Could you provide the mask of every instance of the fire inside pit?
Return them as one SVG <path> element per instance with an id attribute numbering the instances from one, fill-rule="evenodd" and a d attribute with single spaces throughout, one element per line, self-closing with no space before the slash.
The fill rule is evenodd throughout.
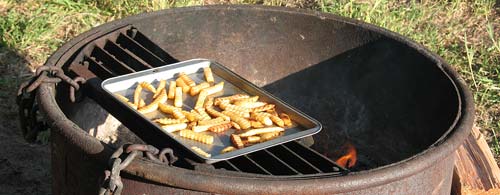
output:
<path id="1" fill-rule="evenodd" d="M 72 194 L 94 193 L 112 149 L 125 142 L 152 144 L 160 148 L 171 147 L 180 159 L 171 167 L 144 160 L 133 161 L 122 173 L 126 193 L 175 193 L 199 192 L 237 194 L 303 194 L 317 193 L 332 194 L 349 192 L 359 194 L 450 194 L 453 159 L 450 155 L 466 136 L 471 126 L 473 109 L 470 95 L 455 73 L 439 58 L 403 37 L 373 26 L 330 15 L 279 8 L 235 6 L 216 6 L 179 9 L 145 14 L 128 18 L 98 27 L 69 42 L 51 57 L 47 63 L 60 66 L 70 75 L 86 77 L 87 81 L 82 90 L 80 103 L 71 104 L 64 92 L 68 87 L 62 84 L 53 90 L 46 83 L 38 90 L 41 108 L 47 113 L 49 124 L 53 124 L 53 165 L 55 193 Z M 114 112 L 120 107 L 103 93 L 100 84 L 105 78 L 194 58 L 214 59 L 293 106 L 319 120 L 324 129 L 312 137 L 296 142 L 291 142 L 233 159 L 216 163 L 212 166 L 194 162 L 173 144 L 156 140 L 142 131 L 137 118 Z M 79 182 L 72 178 L 87 178 L 87 182 Z M 64 114 L 53 108 L 59 105 Z"/>

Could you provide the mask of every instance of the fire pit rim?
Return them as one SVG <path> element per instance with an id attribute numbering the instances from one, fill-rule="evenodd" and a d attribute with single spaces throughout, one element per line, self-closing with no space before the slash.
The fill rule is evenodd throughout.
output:
<path id="1" fill-rule="evenodd" d="M 127 22 L 157 15 L 173 13 L 197 11 L 211 9 L 222 9 L 235 10 L 242 9 L 292 13 L 319 17 L 321 19 L 328 19 L 359 26 L 400 42 L 417 51 L 434 62 L 450 80 L 454 85 L 461 103 L 459 111 L 461 115 L 450 128 L 444 140 L 409 158 L 389 165 L 366 171 L 359 172 L 341 177 L 328 177 L 309 180 L 273 176 L 256 178 L 211 174 L 174 167 L 163 167 L 163 169 L 150 169 L 159 165 L 148 161 L 142 160 L 135 160 L 125 171 L 129 174 L 141 176 L 152 181 L 164 184 L 176 183 L 180 187 L 187 187 L 197 190 L 212 190 L 216 192 L 229 186 L 228 181 L 233 182 L 231 189 L 239 191 L 248 190 L 242 184 L 261 182 L 266 186 L 272 186 L 272 188 L 264 188 L 263 192 L 278 191 L 280 190 L 294 192 L 298 186 L 306 187 L 321 186 L 321 190 L 326 190 L 330 192 L 346 192 L 354 189 L 371 187 L 405 178 L 415 174 L 420 171 L 431 166 L 435 162 L 449 156 L 460 145 L 470 132 L 474 118 L 474 107 L 472 95 L 464 81 L 455 70 L 440 57 L 429 51 L 421 45 L 397 33 L 360 21 L 331 14 L 292 8 L 249 5 L 215 5 L 211 6 L 198 6 L 163 10 L 131 16 L 97 26 L 65 43 L 46 61 L 46 65 L 61 65 L 69 56 L 68 55 L 81 48 L 87 38 L 95 34 L 104 33 Z M 41 108 L 53 130 L 55 130 L 71 142 L 81 148 L 84 152 L 105 163 L 110 155 L 112 148 L 89 135 L 66 117 L 55 100 L 55 85 L 46 83 L 41 85 L 37 93 L 37 98 Z M 204 183 L 200 185 L 192 185 L 194 175 Z M 189 181 L 183 181 L 184 177 L 191 177 Z M 346 183 L 346 179 L 352 182 Z"/>

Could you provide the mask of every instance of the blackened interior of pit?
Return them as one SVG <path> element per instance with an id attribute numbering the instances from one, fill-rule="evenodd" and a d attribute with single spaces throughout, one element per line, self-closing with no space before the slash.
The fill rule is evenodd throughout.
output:
<path id="1" fill-rule="evenodd" d="M 382 38 L 339 55 L 267 85 L 264 88 L 293 106 L 322 122 L 323 130 L 318 134 L 313 136 L 315 143 L 312 148 L 332 159 L 336 159 L 346 151 L 340 149 L 348 142 L 352 143 L 358 151 L 358 166 L 353 167 L 353 171 L 369 169 L 393 163 L 412 156 L 426 149 L 439 139 L 452 124 L 456 116 L 458 105 L 456 94 L 452 85 L 446 76 L 429 60 L 420 54 L 404 45 L 388 39 Z"/>

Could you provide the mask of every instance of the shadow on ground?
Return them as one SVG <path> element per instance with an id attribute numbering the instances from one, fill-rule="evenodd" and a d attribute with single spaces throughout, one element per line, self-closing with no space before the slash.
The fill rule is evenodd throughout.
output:
<path id="1" fill-rule="evenodd" d="M 0 43 L 0 194 L 51 194 L 50 153 L 49 145 L 45 144 L 29 144 L 22 138 L 19 124 L 17 107 L 15 103 L 15 97 L 18 85 L 22 80 L 27 78 L 30 74 L 27 70 L 27 61 L 20 55 Z"/>

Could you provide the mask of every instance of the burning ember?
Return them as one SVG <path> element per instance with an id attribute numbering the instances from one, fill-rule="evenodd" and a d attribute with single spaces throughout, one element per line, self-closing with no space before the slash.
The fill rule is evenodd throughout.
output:
<path id="1" fill-rule="evenodd" d="M 342 147 L 345 148 L 346 154 L 342 156 L 336 160 L 336 163 L 346 168 L 350 168 L 355 166 L 357 159 L 357 152 L 354 146 L 349 142 L 348 142 Z"/>

